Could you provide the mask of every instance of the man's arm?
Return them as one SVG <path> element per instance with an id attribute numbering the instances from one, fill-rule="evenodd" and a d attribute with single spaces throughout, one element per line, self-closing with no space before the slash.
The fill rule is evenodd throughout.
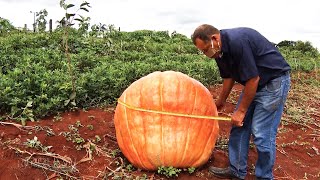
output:
<path id="1" fill-rule="evenodd" d="M 260 78 L 261 77 L 257 76 L 255 77 L 250 79 L 246 82 L 241 102 L 240 103 L 237 110 L 234 112 L 231 118 L 232 119 L 232 123 L 236 126 L 242 126 L 243 124 L 243 120 L 248 109 L 256 94 L 256 92 Z"/>
<path id="2" fill-rule="evenodd" d="M 235 81 L 231 78 L 226 78 L 224 79 L 223 80 L 223 84 L 222 91 L 220 93 L 218 100 L 216 102 L 217 109 L 220 110 L 224 105 L 226 101 L 226 100 L 230 93 Z"/>

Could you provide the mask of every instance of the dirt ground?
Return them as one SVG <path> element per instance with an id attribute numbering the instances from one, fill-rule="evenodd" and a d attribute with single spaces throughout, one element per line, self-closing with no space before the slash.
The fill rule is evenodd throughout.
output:
<path id="1" fill-rule="evenodd" d="M 0 124 L 0 180 L 9 180 L 78 179 L 166 179 L 165 175 L 160 175 L 154 172 L 147 172 L 136 169 L 130 165 L 119 151 L 115 136 L 115 130 L 113 122 L 114 108 L 110 108 L 70 111 L 35 122 L 28 122 L 26 127 L 22 127 L 14 122 L 7 121 Z M 277 152 L 274 170 L 275 179 L 320 179 L 320 154 L 319 150 L 320 146 L 320 137 L 319 126 L 320 120 L 319 113 L 313 113 L 312 117 L 315 124 L 290 123 L 294 122 L 291 115 L 284 114 L 277 138 Z M 210 159 L 204 166 L 197 169 L 194 173 L 190 174 L 186 171 L 181 172 L 178 177 L 172 179 L 217 179 L 208 172 L 208 167 L 212 165 L 225 168 L 228 164 L 227 151 L 227 140 L 230 128 L 230 123 L 221 121 L 218 141 Z M 222 113 L 224 115 L 230 115 L 234 108 L 236 100 L 241 90 L 241 86 L 238 85 L 232 92 L 231 96 L 225 109 Z M 246 179 L 254 179 L 254 168 L 257 155 L 254 145 L 250 149 L 248 161 L 248 174 Z M 319 112 L 320 102 L 315 102 L 308 99 L 309 104 L 308 108 L 313 108 L 314 112 Z M 214 98 L 216 98 L 221 86 L 220 85 L 209 88 Z"/>

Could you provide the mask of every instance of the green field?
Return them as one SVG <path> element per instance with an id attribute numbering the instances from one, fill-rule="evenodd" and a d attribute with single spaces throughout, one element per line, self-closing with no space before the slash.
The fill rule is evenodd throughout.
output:
<path id="1" fill-rule="evenodd" d="M 123 32 L 112 28 L 101 31 L 82 32 L 76 29 L 69 29 L 68 40 L 68 54 L 66 53 L 64 29 L 60 28 L 51 32 L 33 33 L 26 31 L 3 32 L 0 37 L 0 80 L 0 110 L 4 118 L 16 119 L 20 121 L 42 117 L 73 108 L 86 108 L 113 104 L 125 89 L 134 81 L 152 72 L 171 70 L 182 72 L 198 80 L 207 86 L 219 83 L 221 81 L 215 61 L 207 58 L 194 47 L 190 38 L 175 32 L 170 34 L 166 31 L 157 31 L 143 30 L 131 32 Z M 306 49 L 288 46 L 279 48 L 295 72 L 309 72 L 316 71 L 320 63 L 319 52 L 312 48 Z M 299 42 L 303 48 L 309 43 Z M 73 91 L 72 78 L 74 82 L 76 95 Z M 71 58 L 69 65 L 67 55 Z"/>

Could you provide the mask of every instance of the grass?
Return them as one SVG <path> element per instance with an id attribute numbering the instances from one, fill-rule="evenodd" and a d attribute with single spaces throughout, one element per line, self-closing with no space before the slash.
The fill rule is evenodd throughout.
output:
<path id="1" fill-rule="evenodd" d="M 290 77 L 294 83 L 292 83 L 290 91 L 287 98 L 286 107 L 284 111 L 284 115 L 282 121 L 284 125 L 294 124 L 303 126 L 304 128 L 308 128 L 312 129 L 316 132 L 320 132 L 320 124 L 315 119 L 315 117 L 320 117 L 320 107 L 319 109 L 320 103 L 320 81 L 319 76 L 314 75 L 310 77 L 310 74 L 304 73 L 295 73 Z"/>

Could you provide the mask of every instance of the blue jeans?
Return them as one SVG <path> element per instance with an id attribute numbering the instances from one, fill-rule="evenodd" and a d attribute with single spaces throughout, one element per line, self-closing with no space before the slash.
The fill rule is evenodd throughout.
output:
<path id="1" fill-rule="evenodd" d="M 273 170 L 276 154 L 276 140 L 277 130 L 282 114 L 284 106 L 290 87 L 290 77 L 289 72 L 280 77 L 270 81 L 262 88 L 258 90 L 254 99 L 249 107 L 245 117 L 243 126 L 239 127 L 233 126 L 230 133 L 229 142 L 229 153 L 230 169 L 232 173 L 240 178 L 244 179 L 247 173 L 247 161 L 251 134 L 253 137 L 253 141 L 257 149 L 258 157 L 255 167 L 255 174 L 257 178 L 264 179 L 273 179 Z M 243 93 L 240 96 L 237 107 L 241 101 Z"/>

